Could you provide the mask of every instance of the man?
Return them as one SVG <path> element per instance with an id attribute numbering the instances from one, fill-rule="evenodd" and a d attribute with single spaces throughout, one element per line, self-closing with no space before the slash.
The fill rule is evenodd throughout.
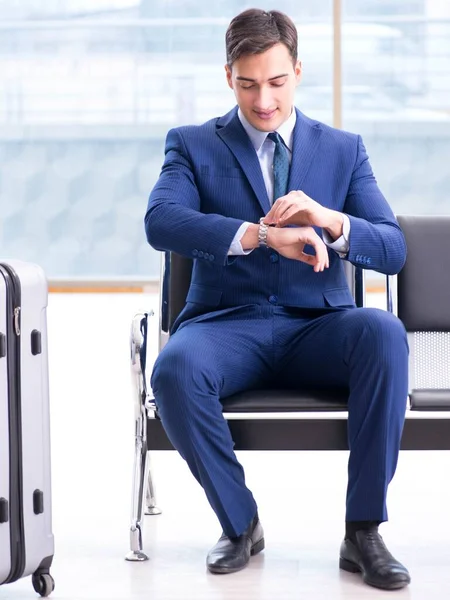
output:
<path id="1" fill-rule="evenodd" d="M 310 119 L 293 107 L 294 93 L 301 76 L 301 64 L 297 58 L 297 32 L 291 20 L 279 11 L 247 10 L 233 19 L 226 33 L 226 77 L 239 106 L 224 116 L 198 126 L 181 127 L 168 132 L 165 160 L 159 180 L 151 193 L 145 220 L 147 239 L 156 250 L 171 251 L 195 259 L 186 306 L 173 326 L 172 336 L 156 361 L 151 383 L 162 422 L 169 437 L 205 491 L 224 532 L 206 559 L 211 573 L 231 573 L 246 566 L 251 556 L 264 549 L 264 537 L 254 498 L 246 486 L 243 471 L 233 451 L 233 443 L 221 410 L 220 398 L 248 389 L 274 384 L 280 387 L 349 386 L 348 436 L 350 448 L 345 537 L 340 550 L 340 568 L 362 573 L 365 583 L 384 589 L 400 589 L 410 582 L 409 572 L 388 551 L 378 532 L 378 524 L 387 520 L 386 493 L 396 467 L 407 399 L 407 339 L 400 320 L 378 309 L 356 308 L 346 282 L 342 260 L 393 275 L 404 265 L 406 250 L 403 235 L 375 180 L 361 138 Z"/>

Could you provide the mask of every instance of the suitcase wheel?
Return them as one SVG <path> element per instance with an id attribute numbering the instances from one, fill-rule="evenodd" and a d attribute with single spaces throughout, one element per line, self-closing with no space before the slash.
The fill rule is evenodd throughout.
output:
<path id="1" fill-rule="evenodd" d="M 35 591 L 42 597 L 46 597 L 51 594 L 55 587 L 55 583 L 53 577 L 49 573 L 45 573 L 47 574 L 32 575 L 32 584 Z"/>

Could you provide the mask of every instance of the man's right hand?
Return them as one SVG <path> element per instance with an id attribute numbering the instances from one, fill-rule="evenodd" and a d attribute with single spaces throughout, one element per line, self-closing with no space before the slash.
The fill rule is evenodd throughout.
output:
<path id="1" fill-rule="evenodd" d="M 301 261 L 313 266 L 315 272 L 320 272 L 329 267 L 329 259 L 327 247 L 323 241 L 312 227 L 300 227 L 278 228 L 270 227 L 268 230 L 267 241 L 268 245 L 284 257 L 295 260 Z M 311 245 L 314 249 L 315 255 L 308 254 L 304 252 L 305 245 Z"/>

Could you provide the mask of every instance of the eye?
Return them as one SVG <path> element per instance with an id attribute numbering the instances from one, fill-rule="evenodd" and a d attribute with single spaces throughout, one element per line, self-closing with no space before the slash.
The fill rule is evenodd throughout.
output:
<path id="1" fill-rule="evenodd" d="M 286 83 L 284 82 L 282 83 L 271 83 L 272 87 L 281 87 Z"/>
<path id="2" fill-rule="evenodd" d="M 241 88 L 246 89 L 250 89 L 255 87 L 255 85 L 254 84 L 246 85 L 240 84 Z"/>

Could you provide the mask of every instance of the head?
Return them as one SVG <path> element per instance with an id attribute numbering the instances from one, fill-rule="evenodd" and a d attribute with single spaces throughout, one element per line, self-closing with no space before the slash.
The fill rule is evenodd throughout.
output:
<path id="1" fill-rule="evenodd" d="M 238 105 L 246 118 L 256 129 L 263 131 L 274 131 L 290 116 L 294 101 L 295 88 L 299 84 L 301 76 L 301 65 L 297 57 L 297 30 L 291 19 L 286 15 L 278 11 L 265 11 L 257 9 L 249 9 L 236 16 L 231 22 L 226 33 L 226 45 L 227 63 L 225 67 L 228 84 L 234 91 Z"/>

